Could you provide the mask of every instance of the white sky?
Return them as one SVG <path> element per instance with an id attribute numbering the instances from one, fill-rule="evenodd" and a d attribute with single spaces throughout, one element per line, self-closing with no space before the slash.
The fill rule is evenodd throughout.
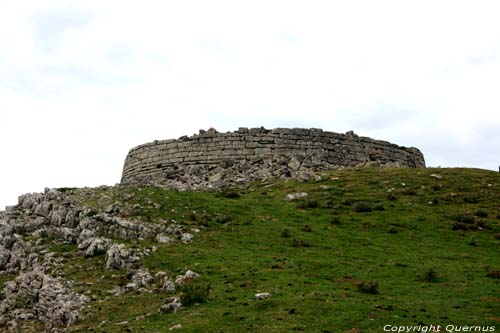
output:
<path id="1" fill-rule="evenodd" d="M 382 1 L 272 1 L 165 1 L 52 1 L 2 0 L 0 7 L 0 201 L 0 207 L 16 203 L 18 195 L 26 192 L 43 191 L 44 187 L 111 185 L 119 182 L 123 161 L 130 147 L 157 139 L 175 138 L 213 127 L 221 131 L 235 130 L 239 127 L 316 127 L 335 132 L 353 130 L 358 134 L 422 149 L 429 166 L 463 166 L 498 170 L 500 156 L 500 1 Z"/>

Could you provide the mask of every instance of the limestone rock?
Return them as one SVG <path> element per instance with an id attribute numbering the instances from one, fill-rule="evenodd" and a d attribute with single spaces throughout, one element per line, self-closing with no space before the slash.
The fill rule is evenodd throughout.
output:
<path id="1" fill-rule="evenodd" d="M 131 263 L 136 262 L 140 260 L 140 256 L 136 250 L 132 249 L 127 249 L 124 244 L 114 244 L 107 250 L 105 259 L 106 263 L 105 265 L 107 270 L 119 269 L 123 269 L 127 267 Z"/>
<path id="2" fill-rule="evenodd" d="M 64 327 L 74 324 L 82 318 L 81 311 L 85 303 L 89 301 L 88 297 L 73 292 L 69 283 L 57 278 L 54 278 L 44 273 L 38 269 L 33 270 L 33 271 L 21 274 L 13 281 L 8 282 L 3 289 L 3 298 L 0 304 L 0 314 L 4 321 L 13 320 L 11 319 L 35 318 L 45 323 L 48 330 L 49 329 Z"/>
<path id="3" fill-rule="evenodd" d="M 109 248 L 111 247 L 112 243 L 111 239 L 97 237 L 95 238 L 90 238 L 85 240 L 78 245 L 79 250 L 84 250 L 85 257 L 92 257 L 97 255 L 100 254 L 106 253 Z"/>
<path id="4" fill-rule="evenodd" d="M 166 298 L 165 303 L 160 307 L 159 312 L 164 314 L 173 313 L 177 312 L 177 311 L 181 306 L 180 299 L 177 297 L 170 297 Z"/>
<path id="5" fill-rule="evenodd" d="M 133 283 L 136 283 L 139 287 L 143 287 L 146 288 L 150 287 L 153 282 L 154 284 L 154 279 L 152 275 L 146 270 L 140 269 L 136 271 L 133 274 L 131 279 Z"/>
<path id="6" fill-rule="evenodd" d="M 158 243 L 163 244 L 171 243 L 173 240 L 165 234 L 161 233 L 156 236 L 156 239 Z"/>
<path id="7" fill-rule="evenodd" d="M 183 233 L 181 236 L 181 242 L 185 244 L 190 243 L 192 241 L 193 235 L 189 233 Z"/>
<path id="8" fill-rule="evenodd" d="M 257 293 L 255 294 L 255 298 L 258 300 L 262 300 L 266 299 L 270 297 L 270 293 L 266 292 L 261 292 L 263 293 Z"/>
<path id="9" fill-rule="evenodd" d="M 285 196 L 285 200 L 290 201 L 300 198 L 305 197 L 309 194 L 305 192 L 298 192 L 296 193 L 290 193 Z"/>

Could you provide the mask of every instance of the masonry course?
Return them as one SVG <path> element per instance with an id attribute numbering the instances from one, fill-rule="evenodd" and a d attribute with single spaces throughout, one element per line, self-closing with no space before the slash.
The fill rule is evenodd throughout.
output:
<path id="1" fill-rule="evenodd" d="M 130 150 L 126 158 L 121 181 L 125 184 L 140 184 L 175 185 L 170 187 L 178 187 L 181 183 L 189 187 L 217 187 L 225 184 L 222 179 L 228 180 L 237 176 L 239 180 L 289 176 L 295 177 L 306 172 L 364 165 L 386 165 L 402 167 L 425 167 L 425 161 L 422 153 L 416 148 L 409 148 L 383 141 L 356 135 L 352 131 L 342 134 L 315 129 L 289 128 L 266 129 L 262 128 L 241 128 L 233 132 L 219 133 L 215 129 L 203 130 L 192 136 L 183 136 L 178 139 L 158 140 L 138 146 Z M 221 175 L 216 177 L 220 184 L 211 184 L 208 178 L 215 175 Z"/>

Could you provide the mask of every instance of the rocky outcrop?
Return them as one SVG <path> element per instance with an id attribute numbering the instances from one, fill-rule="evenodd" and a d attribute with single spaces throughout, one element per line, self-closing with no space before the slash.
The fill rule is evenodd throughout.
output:
<path id="1" fill-rule="evenodd" d="M 174 221 L 159 220 L 154 223 L 146 223 L 127 218 L 119 215 L 121 208 L 120 204 L 104 205 L 90 209 L 81 203 L 80 196 L 90 194 L 88 189 L 76 189 L 64 192 L 53 189 L 46 189 L 44 193 L 33 193 L 20 196 L 17 206 L 11 206 L 7 212 L 0 212 L 0 274 L 17 274 L 15 278 L 7 283 L 0 294 L 0 327 L 6 327 L 15 332 L 19 321 L 34 321 L 45 324 L 47 331 L 57 332 L 81 319 L 88 299 L 73 290 L 73 285 L 78 283 L 65 278 L 64 273 L 59 274 L 64 264 L 64 255 L 49 251 L 50 244 L 75 244 L 78 250 L 74 252 L 86 258 L 102 255 L 103 267 L 108 270 L 126 270 L 128 284 L 118 287 L 117 295 L 130 290 L 141 292 L 154 288 L 170 293 L 175 292 L 175 285 L 164 272 L 157 283 L 149 271 L 139 268 L 142 257 L 150 255 L 156 248 L 136 248 L 122 243 L 127 241 L 131 243 L 147 239 L 162 243 L 176 242 L 180 244 L 191 242 L 194 236 Z M 98 201 L 104 198 L 110 198 L 105 194 L 100 194 Z"/>
<path id="2" fill-rule="evenodd" d="M 219 188 L 243 183 L 254 180 L 289 177 L 304 179 L 311 177 L 314 171 L 334 169 L 341 167 L 384 165 L 406 167 L 425 167 L 424 157 L 417 148 L 406 148 L 387 142 L 359 136 L 351 132 L 341 134 L 323 131 L 319 129 L 294 129 L 278 128 L 270 130 L 262 128 L 241 128 L 236 132 L 220 133 L 213 129 L 206 131 L 200 130 L 200 134 L 189 137 L 185 136 L 175 140 L 156 141 L 138 146 L 130 150 L 125 161 L 122 177 L 122 184 L 154 184 L 179 189 L 202 189 Z"/>
<path id="3" fill-rule="evenodd" d="M 0 307 L 0 327 L 15 326 L 15 320 L 23 320 L 36 319 L 45 322 L 47 329 L 62 327 L 75 323 L 81 318 L 81 310 L 85 303 L 89 301 L 87 297 L 73 292 L 71 282 L 60 279 L 54 278 L 46 274 L 39 268 L 32 271 L 21 274 L 13 281 L 8 282 L 2 292 Z"/>

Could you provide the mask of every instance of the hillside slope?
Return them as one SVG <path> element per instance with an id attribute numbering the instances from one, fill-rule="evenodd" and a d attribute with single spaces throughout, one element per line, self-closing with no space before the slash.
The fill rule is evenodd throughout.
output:
<path id="1" fill-rule="evenodd" d="M 474 169 L 401 169 L 363 168 L 324 172 L 311 181 L 281 180 L 257 183 L 221 192 L 178 192 L 159 188 L 126 186 L 51 190 L 44 194 L 21 196 L 19 206 L 0 216 L 3 235 L 0 239 L 0 283 L 7 283 L 0 299 L 0 319 L 5 331 L 37 332 L 44 329 L 57 331 L 66 327 L 68 332 L 165 332 L 172 328 L 184 332 L 382 332 L 385 325 L 462 325 L 500 326 L 500 173 Z M 66 303 L 42 293 L 46 284 L 58 284 Z M 41 279 L 36 296 L 22 291 L 29 272 L 31 281 Z M 18 251 L 21 259 L 12 264 L 13 255 Z M 20 253 L 15 244 L 25 244 Z M 62 303 L 72 305 L 70 310 L 63 308 Z"/>

